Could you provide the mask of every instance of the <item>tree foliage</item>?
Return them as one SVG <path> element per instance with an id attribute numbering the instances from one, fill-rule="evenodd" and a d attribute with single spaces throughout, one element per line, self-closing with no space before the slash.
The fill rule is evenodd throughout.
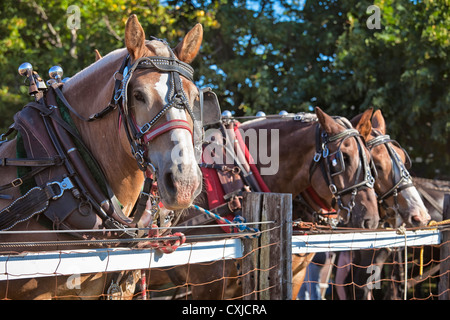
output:
<path id="1" fill-rule="evenodd" d="M 167 1 L 147 0 L 90 0 L 81 2 L 41 0 L 5 0 L 0 11 L 0 63 L 3 73 L 0 89 L 0 131 L 4 130 L 12 121 L 12 115 L 29 100 L 23 80 L 17 73 L 17 67 L 26 60 L 46 79 L 49 67 L 59 63 L 68 77 L 95 61 L 94 48 L 104 54 L 123 46 L 124 25 L 130 13 L 136 13 L 148 37 L 152 35 L 166 40 L 174 46 L 196 22 L 202 23 L 205 32 L 201 53 L 194 63 L 198 86 L 212 86 L 217 93 L 223 109 L 233 110 L 237 115 L 253 114 L 260 110 L 270 114 L 285 110 L 293 112 L 309 111 L 316 105 L 333 114 L 352 117 L 370 107 L 381 109 L 387 121 L 389 134 L 407 148 L 415 162 L 413 171 L 422 176 L 450 179 L 449 134 L 450 130 L 449 39 L 450 13 L 448 0 L 408 0 L 323 0 L 319 1 L 283 0 L 276 1 L 226 0 Z M 375 4 L 380 10 L 380 29 L 370 29 L 366 24 L 372 13 L 366 9 Z M 80 26 L 76 30 L 68 27 L 70 13 L 66 11 L 71 4 L 80 8 Z"/>

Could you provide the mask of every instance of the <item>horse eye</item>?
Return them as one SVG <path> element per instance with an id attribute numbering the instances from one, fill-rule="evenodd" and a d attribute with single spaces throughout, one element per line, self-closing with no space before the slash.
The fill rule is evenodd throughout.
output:
<path id="1" fill-rule="evenodd" d="M 145 102 L 145 99 L 143 94 L 141 94 L 143 93 L 139 91 L 135 91 L 133 94 L 135 99 L 138 101 L 143 102 Z"/>
<path id="2" fill-rule="evenodd" d="M 348 164 L 350 159 L 349 155 L 345 153 L 343 153 L 343 159 L 346 164 Z"/>
<path id="3" fill-rule="evenodd" d="M 383 167 L 381 165 L 377 164 L 375 166 L 377 171 L 382 172 L 383 171 Z"/>

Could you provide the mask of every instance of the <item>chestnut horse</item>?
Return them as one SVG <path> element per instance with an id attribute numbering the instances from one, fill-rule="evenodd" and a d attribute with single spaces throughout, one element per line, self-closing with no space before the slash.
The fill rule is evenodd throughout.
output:
<path id="1" fill-rule="evenodd" d="M 406 167 L 411 165 L 409 157 L 405 150 L 395 141 L 386 134 L 386 123 L 381 111 L 377 110 L 373 115 L 371 121 L 366 120 L 370 118 L 372 111 L 354 117 L 351 121 L 355 128 L 360 132 L 369 148 L 376 170 L 374 187 L 380 204 L 379 211 L 381 221 L 389 220 L 392 226 L 396 226 L 396 219 L 400 218 L 409 227 L 426 226 L 430 219 L 428 211 L 415 187 Z M 303 281 L 307 267 L 315 254 L 310 254 L 305 257 L 292 257 L 298 263 L 294 271 L 294 281 L 293 299 L 295 299 Z M 373 252 L 368 249 L 353 253 L 358 259 L 352 262 L 358 265 L 365 266 L 369 265 L 373 259 Z M 360 283 L 364 284 L 368 276 L 365 268 L 353 274 L 353 278 L 357 279 L 360 272 L 362 279 Z M 297 215 L 300 210 L 303 219 L 312 220 L 312 215 L 303 208 L 296 207 Z"/>
<path id="2" fill-rule="evenodd" d="M 305 122 L 291 116 L 253 120 L 242 123 L 239 128 L 245 137 L 251 131 L 258 133 L 260 140 L 264 133 L 268 133 L 267 149 L 255 149 L 251 145 L 247 145 L 259 171 L 265 183 L 271 192 L 298 194 L 312 185 L 320 197 L 331 206 L 335 207 L 342 215 L 341 219 L 349 226 L 360 228 L 376 228 L 379 220 L 376 196 L 371 184 L 370 170 L 365 162 L 370 158 L 369 152 L 361 141 L 359 135 L 318 108 L 316 108 L 317 119 L 310 122 Z M 222 299 L 226 297 L 239 297 L 241 288 L 236 286 L 232 279 L 225 281 L 230 277 L 236 276 L 236 267 L 233 261 L 227 260 L 205 265 L 197 264 L 169 268 L 168 273 L 173 283 L 179 286 L 190 283 L 193 299 Z M 328 137 L 327 142 L 323 144 L 330 155 L 341 152 L 346 165 L 345 170 L 334 175 L 331 182 L 325 178 L 318 162 L 325 161 L 328 155 L 322 150 L 318 151 L 316 142 L 318 134 Z M 266 155 L 279 153 L 278 170 L 264 175 L 264 167 L 258 159 L 262 159 L 261 154 L 264 150 Z M 209 228 L 205 230 L 194 229 L 188 234 L 220 233 L 224 231 L 219 228 Z M 208 208 L 207 197 L 204 190 L 195 202 L 201 207 Z M 189 209 L 187 213 L 181 217 L 179 224 L 200 213 Z M 330 184 L 335 185 L 330 189 Z M 342 190 L 348 191 L 341 194 Z"/>
<path id="3" fill-rule="evenodd" d="M 172 51 L 164 41 L 158 40 L 146 41 L 144 31 L 135 15 L 130 15 L 125 27 L 125 42 L 126 48 L 115 50 L 78 73 L 64 84 L 62 91 L 68 103 L 72 108 L 72 118 L 83 141 L 103 170 L 107 181 L 123 208 L 123 215 L 129 215 L 140 193 L 144 180 L 142 165 L 152 164 L 160 198 L 165 207 L 174 210 L 178 210 L 189 207 L 200 192 L 202 177 L 196 157 L 193 142 L 194 121 L 191 110 L 199 95 L 199 90 L 183 71 L 172 69 L 168 71 L 158 67 L 158 59 L 169 61 L 174 65 L 190 70 L 187 64 L 191 63 L 199 51 L 203 35 L 202 25 L 197 24 Z M 103 274 L 79 276 L 79 287 L 68 286 L 69 277 L 57 276 L 30 279 L 0 281 L 0 297 L 8 299 L 48 299 L 60 296 L 79 298 L 97 298 L 104 291 L 107 275 Z M 151 139 L 142 136 L 141 169 L 134 152 L 130 152 L 130 137 L 126 131 L 125 114 L 118 116 L 118 110 L 124 112 L 121 108 L 116 108 L 99 120 L 88 122 L 83 119 L 104 109 L 110 102 L 113 95 L 123 101 L 122 107 L 129 110 L 128 118 L 133 119 L 132 130 L 145 133 L 142 128 L 165 124 L 166 130 Z M 48 230 L 44 223 L 47 218 L 37 215 L 23 222 L 17 224 L 9 231 L 23 231 L 19 234 L 0 234 L 0 243 L 19 241 L 37 242 L 42 241 L 61 241 L 74 239 L 71 235 L 56 233 L 27 233 L 28 230 Z M 16 138 L 0 144 L 0 158 L 16 158 Z M 0 171 L 0 186 L 16 179 L 16 167 L 1 166 Z M 8 206 L 21 195 L 18 188 L 11 188 L 1 192 L 12 200 L 0 199 L 0 209 Z M 183 107 L 173 108 L 171 93 L 174 89 L 174 81 L 178 80 L 176 93 L 183 92 L 176 97 L 183 98 Z M 70 249 L 70 246 L 61 247 L 57 245 L 43 248 L 38 245 L 32 248 L 33 251 L 64 249 Z M 122 81 L 123 93 L 114 87 L 119 79 L 118 70 L 129 82 Z M 183 126 L 167 127 L 174 120 L 183 122 Z M 9 252 L 23 252 L 22 247 L 8 247 Z M 152 69 L 141 64 L 154 62 Z M 174 157 L 173 150 L 177 150 L 178 157 Z M 99 229 L 105 228 L 100 224 Z M 77 245 L 77 249 L 84 247 Z"/>

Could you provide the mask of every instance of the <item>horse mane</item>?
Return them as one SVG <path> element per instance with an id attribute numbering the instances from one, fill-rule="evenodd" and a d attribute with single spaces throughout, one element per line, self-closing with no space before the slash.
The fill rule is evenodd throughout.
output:
<path id="1" fill-rule="evenodd" d="M 125 57 L 127 50 L 126 48 L 121 48 L 113 51 L 109 53 L 100 59 L 94 62 L 77 73 L 66 82 L 64 86 L 66 90 L 70 90 L 71 87 L 84 80 L 94 75 L 97 75 L 99 71 L 104 70 L 105 66 L 116 63 Z M 149 50 L 157 56 L 170 57 L 170 53 L 166 45 L 162 42 L 158 40 L 146 40 L 146 45 Z"/>
<path id="2" fill-rule="evenodd" d="M 81 82 L 85 79 L 90 77 L 96 74 L 101 70 L 105 70 L 105 66 L 114 63 L 120 59 L 124 57 L 127 50 L 124 48 L 120 48 L 122 49 L 117 49 L 109 53 L 102 58 L 81 70 L 72 77 L 65 83 L 64 88 L 66 90 L 70 90 L 72 86 L 76 86 L 77 83 Z"/>

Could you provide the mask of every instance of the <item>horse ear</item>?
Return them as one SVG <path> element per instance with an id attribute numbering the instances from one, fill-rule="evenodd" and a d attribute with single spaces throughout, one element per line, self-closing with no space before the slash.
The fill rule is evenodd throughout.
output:
<path id="1" fill-rule="evenodd" d="M 334 119 L 323 111 L 318 107 L 315 107 L 315 112 L 318 118 L 318 120 L 322 128 L 326 132 L 330 135 L 334 134 L 339 133 L 342 128 L 338 125 Z"/>
<path id="2" fill-rule="evenodd" d="M 371 117 L 373 112 L 373 108 L 370 108 L 364 112 L 361 116 L 360 119 L 355 127 L 360 133 L 366 141 L 367 141 L 372 129 Z"/>
<path id="3" fill-rule="evenodd" d="M 101 59 L 102 57 L 98 50 L 96 48 L 95 51 L 95 61 L 97 61 Z"/>
<path id="4" fill-rule="evenodd" d="M 378 130 L 383 134 L 386 134 L 386 126 L 384 118 L 381 112 L 381 110 L 376 110 L 373 116 L 372 121 L 372 127 Z"/>
<path id="5" fill-rule="evenodd" d="M 353 127 L 356 128 L 356 127 L 360 120 L 363 114 L 362 113 L 358 115 L 351 119 L 350 121 Z"/>
<path id="6" fill-rule="evenodd" d="M 131 14 L 126 23 L 125 32 L 125 44 L 132 59 L 135 60 L 143 56 L 146 48 L 145 45 L 145 34 L 143 29 L 138 20 L 136 14 Z"/>
<path id="7" fill-rule="evenodd" d="M 203 29 L 202 24 L 198 23 L 190 30 L 179 44 L 175 47 L 174 52 L 178 59 L 186 63 L 191 63 L 194 59 L 199 51 L 202 42 L 203 36 Z"/>

